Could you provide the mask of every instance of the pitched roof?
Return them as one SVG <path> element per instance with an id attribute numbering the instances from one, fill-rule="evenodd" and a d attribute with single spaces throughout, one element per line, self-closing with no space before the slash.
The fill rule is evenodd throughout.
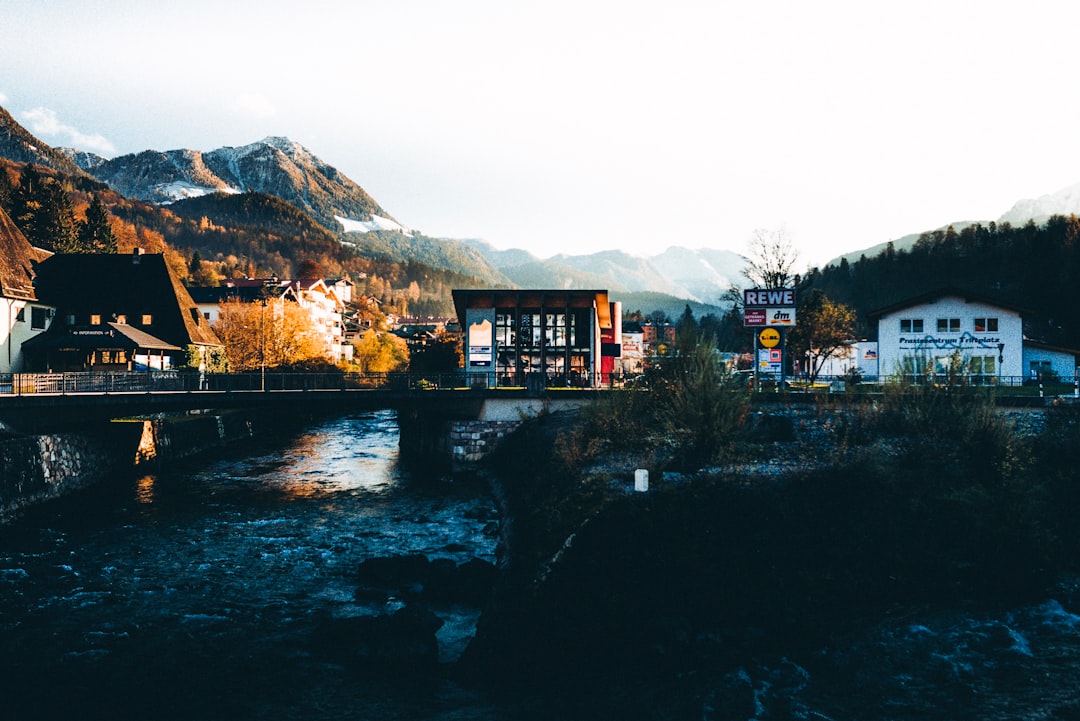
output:
<path id="1" fill-rule="evenodd" d="M 1017 312 L 1022 315 L 1031 314 L 1030 310 L 1018 306 L 1014 304 L 956 287 L 945 286 L 919 295 L 913 296 L 895 304 L 872 311 L 867 314 L 869 318 L 874 318 L 915 306 L 930 303 L 943 297 L 952 296 L 961 298 L 967 302 L 975 302 Z"/>
<path id="2" fill-rule="evenodd" d="M 29 242 L 4 210 L 0 207 L 0 296 L 24 300 L 36 300 L 33 282 L 34 272 L 31 261 L 37 257 Z"/>
<path id="3" fill-rule="evenodd" d="M 121 315 L 126 315 L 134 326 L 143 315 L 153 316 L 149 328 L 155 337 L 175 346 L 221 344 L 186 289 L 169 267 L 163 254 L 57 254 L 38 264 L 36 289 L 40 300 L 56 307 L 60 316 L 71 315 L 81 318 L 90 314 L 99 314 L 105 319 Z"/>

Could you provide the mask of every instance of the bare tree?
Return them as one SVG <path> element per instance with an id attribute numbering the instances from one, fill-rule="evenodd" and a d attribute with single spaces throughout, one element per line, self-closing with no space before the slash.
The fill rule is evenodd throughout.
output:
<path id="1" fill-rule="evenodd" d="M 749 242 L 749 252 L 747 265 L 743 272 L 754 288 L 786 288 L 797 279 L 793 272 L 798 255 L 786 228 L 775 229 L 755 229 Z"/>

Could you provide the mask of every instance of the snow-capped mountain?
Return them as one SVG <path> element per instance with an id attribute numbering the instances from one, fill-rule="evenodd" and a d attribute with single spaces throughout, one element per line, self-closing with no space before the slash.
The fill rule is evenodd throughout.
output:
<path id="1" fill-rule="evenodd" d="M 1073 214 L 1080 215 L 1080 182 L 1053 193 L 1043 195 L 1036 199 L 1022 199 L 1016 202 L 1011 209 L 999 218 L 998 223 L 1008 222 L 1015 226 L 1023 226 L 1030 218 L 1039 224 L 1054 215 L 1068 216 Z"/>
<path id="2" fill-rule="evenodd" d="M 234 193 L 259 192 L 278 197 L 297 206 L 330 230 L 367 230 L 390 228 L 400 229 L 400 225 L 359 186 L 298 143 L 283 137 L 267 137 L 261 141 L 240 147 L 223 147 L 209 152 L 187 149 L 164 151 L 148 150 L 107 160 L 90 154 L 67 150 L 66 155 L 84 170 L 127 197 L 163 204 L 190 197 L 216 192 Z M 344 227 L 346 222 L 355 223 L 350 227 Z"/>

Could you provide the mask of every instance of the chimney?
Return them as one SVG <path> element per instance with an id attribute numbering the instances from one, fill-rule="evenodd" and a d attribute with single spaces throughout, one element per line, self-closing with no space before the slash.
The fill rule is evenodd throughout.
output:
<path id="1" fill-rule="evenodd" d="M 135 247 L 132 252 L 132 259 L 133 265 L 139 265 L 140 261 L 140 257 L 143 253 L 143 248 Z"/>

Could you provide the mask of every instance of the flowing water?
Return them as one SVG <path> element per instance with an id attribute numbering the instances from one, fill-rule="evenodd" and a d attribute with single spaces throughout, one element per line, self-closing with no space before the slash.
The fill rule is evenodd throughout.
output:
<path id="1" fill-rule="evenodd" d="M 112 483 L 33 509 L 0 530 L 0 718 L 224 719 L 407 718 L 490 718 L 486 705 L 468 691 L 446 680 L 418 686 L 408 679 L 369 678 L 320 656 L 309 641 L 320 618 L 390 613 L 402 605 L 398 600 L 356 601 L 356 567 L 366 558 L 414 553 L 464 562 L 472 558 L 493 560 L 495 511 L 483 488 L 427 483 L 398 468 L 397 426 L 393 413 L 381 412 L 330 420 L 276 447 L 256 449 L 252 456 L 193 465 Z M 479 609 L 449 605 L 433 609 L 446 623 L 438 632 L 442 661 L 459 655 L 472 632 Z"/>
<path id="2" fill-rule="evenodd" d="M 402 605 L 397 599 L 371 601 L 355 596 L 357 566 L 367 558 L 415 553 L 462 562 L 475 558 L 494 560 L 496 511 L 484 488 L 414 476 L 398 467 L 397 425 L 393 413 L 380 412 L 327 420 L 302 435 L 238 458 L 191 463 L 132 479 L 117 479 L 71 497 L 37 507 L 0 529 L 0 719 L 218 720 L 269 719 L 429 719 L 483 721 L 550 718 L 736 721 L 796 719 L 835 721 L 1011 721 L 1015 720 L 1080 721 L 1080 582 L 1065 582 L 1039 601 L 1002 607 L 902 609 L 874 626 L 845 634 L 815 653 L 747 659 L 736 668 L 712 668 L 628 689 L 600 690 L 586 701 L 493 699 L 445 674 L 428 681 L 359 672 L 323 655 L 310 641 L 321 618 L 391 613 Z M 480 611 L 446 603 L 432 608 L 446 623 L 438 634 L 442 661 L 451 662 L 466 645 Z"/>

